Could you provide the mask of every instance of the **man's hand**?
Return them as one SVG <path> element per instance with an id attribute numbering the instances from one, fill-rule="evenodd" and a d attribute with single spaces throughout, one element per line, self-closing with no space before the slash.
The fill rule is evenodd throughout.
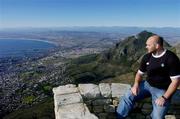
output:
<path id="1" fill-rule="evenodd" d="M 168 88 L 166 92 L 165 92 L 163 96 L 164 96 L 164 98 L 162 97 L 158 97 L 160 98 L 156 99 L 155 103 L 160 106 L 163 106 L 168 98 L 172 96 L 172 95 L 176 90 L 177 88 L 180 84 L 180 77 L 176 78 L 178 79 L 173 79 L 175 78 L 171 79 L 171 83 Z"/>
<path id="2" fill-rule="evenodd" d="M 156 99 L 155 102 L 158 106 L 163 106 L 164 105 L 166 101 L 163 97 L 160 97 Z"/>
<path id="3" fill-rule="evenodd" d="M 136 84 L 135 83 L 131 89 L 132 94 L 135 96 L 137 96 L 137 95 L 139 92 L 139 86 Z"/>
<path id="4" fill-rule="evenodd" d="M 139 85 L 142 79 L 142 74 L 141 74 L 137 72 L 135 78 L 135 82 L 132 88 L 131 89 L 132 94 L 135 96 L 137 96 L 140 90 L 139 87 Z"/>

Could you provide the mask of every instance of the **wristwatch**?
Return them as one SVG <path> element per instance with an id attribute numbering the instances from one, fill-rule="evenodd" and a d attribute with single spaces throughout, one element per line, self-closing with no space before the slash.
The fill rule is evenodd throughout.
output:
<path id="1" fill-rule="evenodd" d="M 164 95 L 161 96 L 165 101 L 168 100 Z"/>

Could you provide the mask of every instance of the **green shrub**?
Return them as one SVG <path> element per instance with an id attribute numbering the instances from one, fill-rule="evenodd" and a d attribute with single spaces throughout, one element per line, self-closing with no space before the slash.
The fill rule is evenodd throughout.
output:
<path id="1" fill-rule="evenodd" d="M 22 101 L 23 103 L 28 104 L 33 104 L 31 103 L 35 100 L 35 96 L 31 95 L 31 96 L 24 97 Z"/>

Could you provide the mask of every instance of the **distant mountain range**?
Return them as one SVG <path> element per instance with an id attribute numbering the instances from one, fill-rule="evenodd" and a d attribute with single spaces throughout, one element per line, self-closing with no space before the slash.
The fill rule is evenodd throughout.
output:
<path id="1" fill-rule="evenodd" d="M 73 27 L 52 27 L 36 28 L 31 27 L 23 28 L 8 28 L 0 29 L 0 31 L 15 31 L 19 32 L 17 31 L 29 32 L 36 31 L 34 32 L 45 31 L 77 31 L 94 32 L 119 32 L 127 34 L 136 34 L 144 30 L 146 30 L 156 33 L 172 33 L 176 34 L 180 32 L 180 27 L 130 27 L 114 26 L 101 26 L 103 27 L 97 26 L 85 26 L 83 27 L 79 26 L 75 26 Z"/>
<path id="2" fill-rule="evenodd" d="M 58 33 L 65 32 L 85 32 L 90 33 L 94 32 L 107 33 L 116 34 L 116 36 L 128 37 L 129 35 L 133 35 L 137 34 L 142 31 L 145 30 L 149 31 L 162 36 L 171 44 L 173 44 L 180 43 L 180 27 L 123 27 L 119 26 L 105 27 L 98 27 L 94 26 L 82 27 L 75 26 L 73 27 L 55 27 L 49 28 L 51 27 L 45 28 L 18 28 L 0 29 L 0 36 L 3 36 L 4 34 L 11 33 L 12 36 L 12 33 L 16 34 L 16 35 L 20 33 L 21 35 L 23 34 L 27 35 L 28 32 L 29 34 L 28 35 L 31 35 L 35 33 L 45 33 L 49 35 L 53 35 L 51 34 L 57 35 L 57 31 Z"/>

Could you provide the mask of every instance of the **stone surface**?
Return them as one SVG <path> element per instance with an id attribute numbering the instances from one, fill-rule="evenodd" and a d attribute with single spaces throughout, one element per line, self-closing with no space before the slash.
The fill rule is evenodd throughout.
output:
<path id="1" fill-rule="evenodd" d="M 118 106 L 119 102 L 119 100 L 113 100 L 113 104 L 114 106 Z"/>
<path id="2" fill-rule="evenodd" d="M 95 115 L 91 114 L 87 108 L 83 103 L 78 103 L 74 104 L 68 105 L 63 106 L 58 110 L 56 119 L 98 119 Z"/>
<path id="3" fill-rule="evenodd" d="M 94 114 L 91 114 L 89 110 L 94 113 L 99 117 L 99 119 L 117 119 L 115 111 L 121 97 L 130 89 L 130 85 L 126 84 L 115 83 L 109 84 L 103 83 L 98 85 L 92 84 L 79 84 L 79 85 L 78 89 L 75 85 L 69 84 L 71 85 L 60 86 L 56 88 L 53 89 L 54 95 L 55 113 L 56 119 L 98 119 Z M 149 116 L 152 111 L 151 97 L 147 99 L 143 100 L 137 102 L 134 109 L 133 110 L 126 119 L 149 119 Z M 165 118 L 166 119 L 180 119 L 180 92 L 178 89 L 172 99 L 172 103 L 168 112 Z"/>
<path id="4" fill-rule="evenodd" d="M 112 100 L 110 99 L 98 99 L 96 100 L 95 100 L 91 103 L 94 105 L 106 105 L 112 103 Z"/>
<path id="5" fill-rule="evenodd" d="M 73 93 L 73 94 L 59 95 L 55 96 L 56 104 L 59 106 L 70 104 L 77 103 L 82 103 L 83 101 L 82 96 L 78 93 Z"/>
<path id="6" fill-rule="evenodd" d="M 78 87 L 82 96 L 84 96 L 82 97 L 88 99 L 99 98 L 100 97 L 100 93 L 99 86 L 94 84 L 79 84 Z"/>
<path id="7" fill-rule="evenodd" d="M 100 91 L 102 96 L 105 97 L 111 97 L 111 89 L 110 84 L 106 83 L 100 83 L 99 86 Z"/>
<path id="8" fill-rule="evenodd" d="M 56 95 L 60 95 L 65 94 L 74 93 L 78 92 L 78 88 L 75 86 L 77 85 L 69 84 L 68 85 L 56 87 L 57 88 L 53 88 L 53 93 Z"/>
<path id="9" fill-rule="evenodd" d="M 117 97 L 118 98 L 124 95 L 131 87 L 129 84 L 113 83 L 111 85 L 112 97 Z"/>
<path id="10" fill-rule="evenodd" d="M 114 113 L 108 113 L 107 118 L 108 119 L 117 119 L 116 114 Z"/>
<path id="11" fill-rule="evenodd" d="M 175 119 L 177 118 L 173 115 L 167 115 L 166 114 L 165 119 Z"/>
<path id="12" fill-rule="evenodd" d="M 176 114 L 180 114 L 180 105 L 170 105 L 170 107 L 168 111 L 169 113 Z"/>
<path id="13" fill-rule="evenodd" d="M 104 108 L 105 112 L 115 112 L 115 106 L 113 105 L 105 105 Z"/>
<path id="14" fill-rule="evenodd" d="M 98 113 L 103 112 L 104 108 L 103 110 L 103 106 L 93 106 L 93 112 Z"/>
<path id="15" fill-rule="evenodd" d="M 99 113 L 98 115 L 99 119 L 107 119 L 107 115 L 109 114 L 106 113 Z"/>

